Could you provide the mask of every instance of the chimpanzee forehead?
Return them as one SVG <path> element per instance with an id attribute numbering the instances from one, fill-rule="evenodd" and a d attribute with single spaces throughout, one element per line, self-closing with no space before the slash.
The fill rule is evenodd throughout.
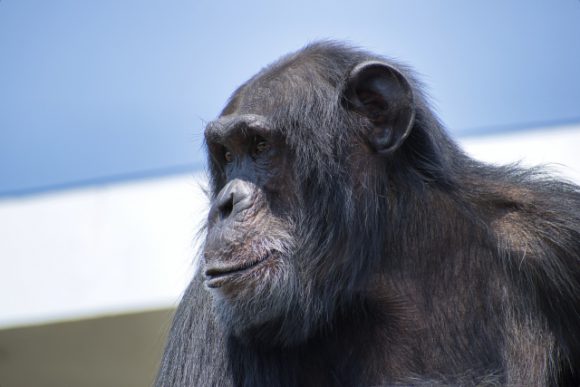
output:
<path id="1" fill-rule="evenodd" d="M 236 109 L 236 114 L 253 114 L 263 116 L 272 116 L 275 112 L 280 110 L 281 105 L 284 100 L 284 88 L 271 82 L 270 83 L 259 85 L 251 85 L 246 88 L 237 96 L 238 102 Z"/>
<path id="2" fill-rule="evenodd" d="M 277 72 L 273 74 L 269 73 L 257 78 L 251 80 L 235 93 L 222 115 L 237 114 L 252 114 L 270 117 L 280 113 L 295 104 L 305 100 L 306 96 L 312 92 L 314 87 L 314 82 L 308 82 L 305 78 L 296 72 L 290 73 L 281 73 Z M 320 86 L 319 80 L 316 87 Z"/>

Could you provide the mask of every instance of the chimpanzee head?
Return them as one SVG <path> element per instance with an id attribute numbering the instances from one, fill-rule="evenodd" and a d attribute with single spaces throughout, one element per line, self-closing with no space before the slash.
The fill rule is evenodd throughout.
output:
<path id="1" fill-rule="evenodd" d="M 205 133 L 209 156 L 212 206 L 209 215 L 203 265 L 206 286 L 213 295 L 215 308 L 223 324 L 236 336 L 247 339 L 289 344 L 303 340 L 332 320 L 337 311 L 348 307 L 357 296 L 373 286 L 373 276 L 388 252 L 389 236 L 394 232 L 386 214 L 393 211 L 391 197 L 396 194 L 397 176 L 413 170 L 417 176 L 436 165 L 415 156 L 418 147 L 428 151 L 430 136 L 422 132 L 420 121 L 433 120 L 408 73 L 389 61 L 358 50 L 332 43 L 318 43 L 281 59 L 252 78 L 235 92 L 218 119 L 208 124 Z M 415 146 L 405 146 L 411 139 Z"/>

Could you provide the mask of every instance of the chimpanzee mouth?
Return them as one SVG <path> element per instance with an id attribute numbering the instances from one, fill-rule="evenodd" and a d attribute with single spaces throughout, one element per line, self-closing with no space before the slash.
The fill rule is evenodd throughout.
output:
<path id="1" fill-rule="evenodd" d="M 230 266 L 217 265 L 212 267 L 208 267 L 205 271 L 205 282 L 207 287 L 212 288 L 217 288 L 222 286 L 229 280 L 239 277 L 243 273 L 249 272 L 257 268 L 272 257 L 272 253 L 267 253 L 258 259 Z"/>

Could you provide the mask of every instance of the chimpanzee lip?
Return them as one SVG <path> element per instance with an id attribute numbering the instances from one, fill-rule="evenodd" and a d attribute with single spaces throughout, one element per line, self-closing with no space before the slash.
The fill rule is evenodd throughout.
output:
<path id="1" fill-rule="evenodd" d="M 261 264 L 269 259 L 272 255 L 271 253 L 267 253 L 258 259 L 230 266 L 217 265 L 212 267 L 208 267 L 205 271 L 205 277 L 206 286 L 210 288 L 217 288 L 221 286 L 231 279 L 245 272 L 251 271 L 256 268 Z"/>

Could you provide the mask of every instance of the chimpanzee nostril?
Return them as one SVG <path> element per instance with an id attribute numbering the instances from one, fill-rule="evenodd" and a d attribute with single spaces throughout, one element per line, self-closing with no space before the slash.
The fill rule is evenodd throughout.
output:
<path id="1" fill-rule="evenodd" d="M 225 197 L 223 202 L 218 203 L 218 207 L 220 215 L 222 219 L 225 218 L 229 217 L 233 209 L 233 194 L 232 194 L 227 197 Z"/>
<path id="2" fill-rule="evenodd" d="M 251 183 L 239 179 L 235 179 L 227 184 L 219 193 L 216 202 L 217 208 L 222 219 L 235 215 L 248 208 L 251 207 L 252 201 L 251 203 L 253 189 Z"/>

